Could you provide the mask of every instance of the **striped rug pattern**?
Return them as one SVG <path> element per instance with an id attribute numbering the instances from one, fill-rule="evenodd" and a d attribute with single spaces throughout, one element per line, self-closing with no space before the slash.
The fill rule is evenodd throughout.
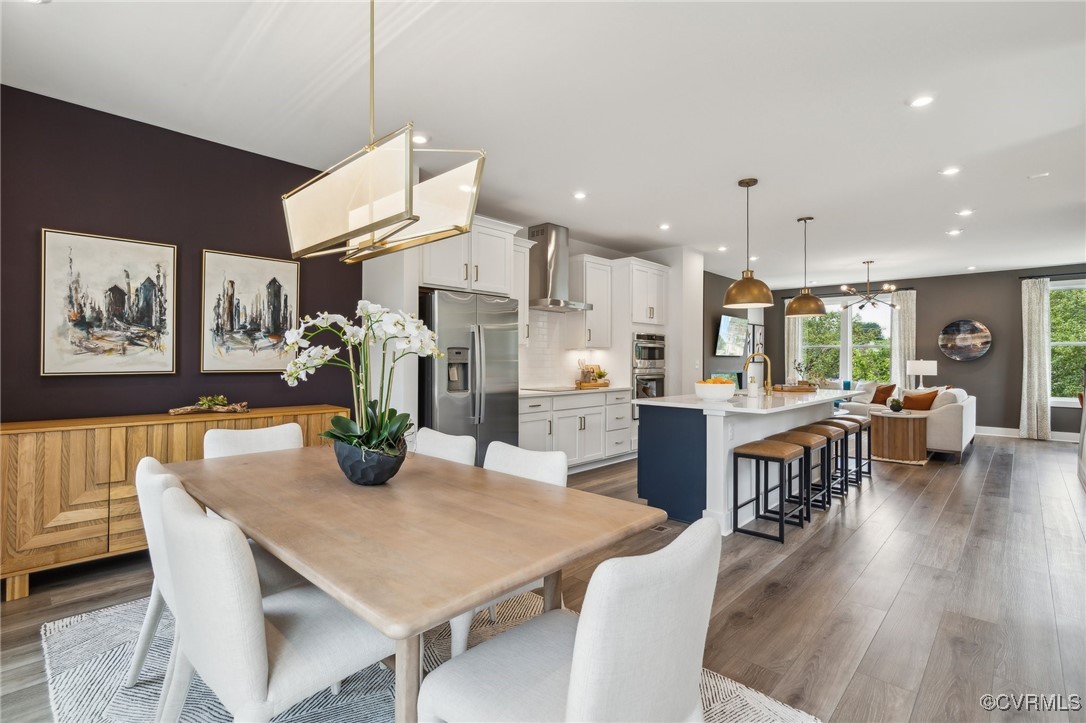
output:
<path id="1" fill-rule="evenodd" d="M 56 723 L 141 723 L 153 719 L 173 637 L 173 620 L 167 609 L 155 638 L 138 684 L 129 690 L 122 685 L 147 605 L 147 598 L 44 624 L 41 631 L 51 705 Z M 358 723 L 362 721 L 392 721 L 394 716 L 394 674 L 379 663 L 348 677 L 337 696 L 325 690 L 292 707 L 274 720 L 281 723 Z M 817 723 L 817 719 L 750 688 L 708 670 L 702 670 L 701 693 L 706 723 Z M 492 623 L 484 610 L 473 621 L 469 645 L 475 645 L 498 634 L 541 612 L 543 602 L 538 595 L 528 593 L 498 604 L 496 621 Z M 197 675 L 180 718 L 185 723 L 230 723 L 231 717 Z M 449 658 L 450 646 L 448 624 L 427 633 L 424 665 L 428 671 Z"/>

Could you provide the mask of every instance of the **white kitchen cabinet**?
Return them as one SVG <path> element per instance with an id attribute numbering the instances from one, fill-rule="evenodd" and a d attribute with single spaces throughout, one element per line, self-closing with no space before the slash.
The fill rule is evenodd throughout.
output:
<path id="1" fill-rule="evenodd" d="M 565 341 L 567 349 L 610 349 L 612 344 L 612 271 L 610 263 L 605 259 L 584 255 L 577 255 L 570 259 L 570 297 L 592 304 L 592 310 L 567 314 L 563 320 Z"/>
<path id="2" fill-rule="evenodd" d="M 536 243 L 526 239 L 514 238 L 513 260 L 512 295 L 518 302 L 518 341 L 521 346 L 528 346 L 530 342 L 529 291 L 529 260 L 531 247 Z"/>
<path id="3" fill-rule="evenodd" d="M 423 285 L 463 290 L 470 290 L 471 258 L 471 236 L 466 234 L 426 244 L 421 247 L 421 281 Z"/>
<path id="4" fill-rule="evenodd" d="M 631 324 L 663 326 L 666 321 L 667 277 L 668 267 L 634 258 L 625 258 L 610 262 L 612 267 L 613 307 L 615 315 L 622 314 L 627 327 Z M 616 320 L 612 325 L 619 325 Z"/>
<path id="5" fill-rule="evenodd" d="M 520 227 L 476 215 L 470 233 L 421 246 L 420 281 L 421 285 L 508 296 L 513 292 L 513 256 L 514 250 L 513 235 Z"/>
<path id="6" fill-rule="evenodd" d="M 580 392 L 547 396 L 521 397 L 519 421 L 520 447 L 540 451 L 565 451 L 570 467 L 631 452 L 630 423 L 630 391 L 618 392 Z"/>
<path id="7" fill-rule="evenodd" d="M 519 415 L 519 446 L 524 449 L 536 451 L 553 451 L 553 436 L 552 431 L 553 425 L 552 414 L 548 412 L 536 412 Z"/>
<path id="8" fill-rule="evenodd" d="M 630 269 L 631 279 L 630 285 L 631 291 L 631 310 L 634 323 L 665 325 L 666 273 L 653 265 L 632 264 Z"/>

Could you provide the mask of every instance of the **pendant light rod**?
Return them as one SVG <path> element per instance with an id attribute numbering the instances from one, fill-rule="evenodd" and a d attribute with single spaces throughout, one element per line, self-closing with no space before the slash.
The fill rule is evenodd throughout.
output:
<path id="1" fill-rule="evenodd" d="M 750 187 L 757 185 L 758 181 L 755 177 L 738 180 L 738 185 L 746 190 L 746 257 L 747 261 L 745 266 L 746 270 L 750 270 L 750 223 L 749 200 L 749 191 Z"/>
<path id="2" fill-rule="evenodd" d="M 797 219 L 797 222 L 802 222 L 804 230 L 803 261 L 803 287 L 808 287 L 807 278 L 808 280 L 807 271 L 807 222 L 814 220 L 814 217 L 806 216 Z"/>
<path id="3" fill-rule="evenodd" d="M 375 6 L 376 0 L 370 0 L 370 8 L 369 18 L 370 22 L 369 35 L 369 113 L 370 135 L 370 145 L 373 146 L 375 139 Z"/>

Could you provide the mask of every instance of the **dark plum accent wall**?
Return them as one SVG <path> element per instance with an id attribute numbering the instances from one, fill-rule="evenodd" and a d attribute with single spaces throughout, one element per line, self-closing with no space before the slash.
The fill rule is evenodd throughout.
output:
<path id="1" fill-rule="evenodd" d="M 977 426 L 1017 429 L 1019 424 L 1022 370 L 1022 324 L 1020 276 L 1039 276 L 1049 274 L 1080 273 L 1086 276 L 1086 263 L 1066 266 L 898 280 L 894 282 L 899 288 L 915 288 L 917 292 L 917 358 L 938 360 L 939 375 L 925 379 L 926 383 L 948 384 L 965 389 L 977 398 Z M 960 319 L 972 319 L 986 323 L 993 336 L 991 349 L 980 359 L 965 362 L 950 360 L 938 349 L 937 336 L 947 323 Z M 774 290 L 775 305 L 765 311 L 767 351 L 772 359 L 784 358 L 784 301 L 800 291 L 794 290 Z M 1078 433 L 1081 409 L 1053 408 L 1052 413 L 1052 430 Z M 841 293 L 837 287 L 814 288 L 814 293 L 828 296 Z M 783 364 L 774 366 L 776 382 L 783 382 Z"/>
<path id="2" fill-rule="evenodd" d="M 0 304 L 3 310 L 0 336 L 0 419 L 8 421 L 165 412 L 168 408 L 192 403 L 200 394 L 221 393 L 255 407 L 326 403 L 349 405 L 349 390 L 340 370 L 326 369 L 292 390 L 275 374 L 200 374 L 201 250 L 210 249 L 289 259 L 290 255 L 280 196 L 314 175 L 313 170 L 3 85 L 0 91 Z M 41 231 L 42 227 L 173 244 L 178 247 L 176 330 L 176 375 L 40 377 L 40 319 Z M 300 313 L 352 310 L 361 291 L 361 268 L 326 258 L 301 262 Z"/>

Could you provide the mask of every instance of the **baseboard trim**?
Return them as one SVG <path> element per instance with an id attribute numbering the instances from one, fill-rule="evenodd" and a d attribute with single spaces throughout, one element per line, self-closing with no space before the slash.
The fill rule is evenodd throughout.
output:
<path id="1" fill-rule="evenodd" d="M 976 429 L 976 434 L 990 436 L 1019 438 L 1019 430 L 1015 428 L 985 427 L 978 426 Z M 1051 436 L 1049 441 L 1070 442 L 1078 442 L 1078 435 L 1072 432 L 1051 432 Z"/>
<path id="2" fill-rule="evenodd" d="M 582 464 L 572 466 L 568 469 L 570 474 L 587 471 L 638 458 L 637 457 L 637 452 L 631 452 Z"/>

